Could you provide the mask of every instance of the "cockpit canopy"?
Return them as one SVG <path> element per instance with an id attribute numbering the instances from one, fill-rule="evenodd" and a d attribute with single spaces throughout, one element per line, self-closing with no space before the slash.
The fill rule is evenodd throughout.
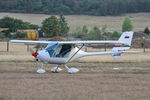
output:
<path id="1" fill-rule="evenodd" d="M 70 53 L 72 48 L 73 48 L 73 45 L 69 44 L 60 44 L 56 42 L 57 43 L 49 43 L 45 49 L 46 50 L 47 50 L 51 58 L 52 57 L 68 57 Z"/>

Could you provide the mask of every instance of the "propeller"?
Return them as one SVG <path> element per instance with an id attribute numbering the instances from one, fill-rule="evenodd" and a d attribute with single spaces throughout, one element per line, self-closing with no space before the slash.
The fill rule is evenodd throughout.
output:
<path id="1" fill-rule="evenodd" d="M 36 57 L 38 56 L 38 50 L 37 50 L 31 54 L 33 55 L 31 56 L 35 57 L 36 61 L 38 61 Z"/>
<path id="2" fill-rule="evenodd" d="M 28 49 L 30 50 L 31 55 L 35 58 L 34 61 L 38 61 L 37 57 L 38 53 L 38 50 L 33 50 L 32 48 Z"/>

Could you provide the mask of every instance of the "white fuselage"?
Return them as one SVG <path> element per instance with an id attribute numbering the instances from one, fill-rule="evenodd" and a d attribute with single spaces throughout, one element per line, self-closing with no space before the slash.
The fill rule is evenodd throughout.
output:
<path id="1" fill-rule="evenodd" d="M 48 51 L 44 49 L 45 50 L 38 51 L 38 54 L 36 58 L 40 61 L 44 63 L 59 64 L 65 64 L 69 61 L 72 61 L 73 60 L 87 55 L 87 53 L 81 50 L 78 50 L 80 49 L 76 47 L 72 49 L 68 57 L 51 57 L 48 52 Z"/>

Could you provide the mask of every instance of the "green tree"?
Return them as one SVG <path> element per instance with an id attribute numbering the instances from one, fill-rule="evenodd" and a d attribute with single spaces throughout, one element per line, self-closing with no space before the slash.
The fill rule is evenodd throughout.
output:
<path id="1" fill-rule="evenodd" d="M 63 12 L 65 14 L 77 14 L 96 15 L 119 15 L 127 13 L 147 12 L 150 12 L 150 4 L 149 0 L 0 0 L 0 11 L 14 12 L 18 12 L 25 13 L 23 12 L 32 13 L 41 13 L 58 14 L 61 12 Z"/>
<path id="2" fill-rule="evenodd" d="M 105 23 L 104 27 L 103 25 L 101 29 L 102 33 L 105 33 L 108 27 Z"/>
<path id="3" fill-rule="evenodd" d="M 89 33 L 90 38 L 89 36 L 89 38 L 94 40 L 98 40 L 101 39 L 101 32 L 99 28 L 95 26 Z"/>
<path id="4" fill-rule="evenodd" d="M 107 31 L 106 33 L 107 28 L 108 28 L 106 24 L 103 26 L 102 26 L 101 30 L 102 34 L 102 37 L 105 41 L 106 39 L 107 36 L 106 35 Z"/>
<path id="5" fill-rule="evenodd" d="M 86 25 L 85 24 L 82 28 L 82 35 L 83 33 L 82 39 L 86 39 L 87 41 L 88 37 L 88 29 Z"/>
<path id="6" fill-rule="evenodd" d="M 82 27 L 77 27 L 75 30 L 74 34 L 73 34 L 75 38 L 81 38 L 85 35 L 82 34 Z"/>
<path id="7" fill-rule="evenodd" d="M 46 35 L 46 36 L 50 37 L 55 36 L 60 36 L 61 34 L 60 35 L 61 29 L 60 23 L 57 17 L 53 16 L 50 17 L 45 19 L 42 23 L 42 28 Z"/>
<path id="8" fill-rule="evenodd" d="M 150 34 L 150 31 L 148 27 L 147 26 L 144 30 L 144 33 L 149 34 Z"/>
<path id="9" fill-rule="evenodd" d="M 0 32 L 0 39 L 4 39 L 5 38 L 5 34 L 2 32 Z"/>
<path id="10" fill-rule="evenodd" d="M 5 35 L 6 37 L 10 37 L 11 36 L 10 33 L 12 32 L 16 32 L 17 30 L 24 29 L 35 29 L 39 27 L 36 25 L 31 24 L 27 22 L 23 22 L 22 20 L 13 18 L 8 16 L 5 16 L 7 17 L 2 17 L 4 18 L 0 19 L 0 27 L 3 28 L 9 28 L 9 30 L 7 31 L 5 31 Z"/>
<path id="11" fill-rule="evenodd" d="M 121 35 L 119 32 L 115 31 L 111 34 L 111 38 L 114 39 L 118 39 Z"/>
<path id="12" fill-rule="evenodd" d="M 84 27 L 77 27 L 74 33 L 74 36 L 77 38 L 87 39 L 88 37 L 88 29 L 86 25 L 82 26 Z"/>
<path id="13" fill-rule="evenodd" d="M 126 18 L 125 16 L 122 26 L 122 30 L 123 32 L 128 31 L 134 30 L 133 29 L 133 27 L 132 22 L 128 16 Z"/>
<path id="14" fill-rule="evenodd" d="M 64 16 L 61 14 L 59 19 L 60 29 L 61 29 L 60 32 L 61 36 L 67 36 L 67 35 L 69 31 L 69 27 L 67 22 Z"/>
<path id="15" fill-rule="evenodd" d="M 33 12 L 33 4 L 32 0 L 26 0 L 26 12 L 29 13 Z"/>
<path id="16" fill-rule="evenodd" d="M 24 38 L 28 35 L 25 33 L 21 33 L 17 32 L 12 34 L 11 38 L 15 38 L 13 39 L 18 38 Z"/>
<path id="17" fill-rule="evenodd" d="M 88 33 L 88 29 L 86 25 L 84 25 L 82 29 L 82 33 L 86 35 Z"/>

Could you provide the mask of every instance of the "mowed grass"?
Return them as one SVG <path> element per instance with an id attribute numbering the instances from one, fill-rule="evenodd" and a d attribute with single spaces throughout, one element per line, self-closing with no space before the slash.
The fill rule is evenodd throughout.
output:
<path id="1" fill-rule="evenodd" d="M 33 64 L 28 62 L 24 63 L 20 63 L 16 65 L 11 62 L 3 63 L 0 62 L 1 66 L 5 67 L 10 68 L 9 71 L 6 71 L 0 72 L 0 98 L 2 98 L 2 100 L 115 100 L 149 100 L 150 92 L 149 94 L 150 84 L 150 69 L 148 66 L 146 67 L 141 66 L 140 68 L 138 64 L 138 66 L 132 67 L 132 64 L 130 64 L 130 67 L 125 66 L 118 70 L 113 70 L 112 67 L 108 66 L 102 66 L 98 63 L 93 66 L 95 64 L 91 63 L 86 64 L 78 63 L 72 63 L 71 65 L 75 66 L 81 70 L 79 73 L 73 74 L 72 75 L 65 72 L 64 71 L 59 73 L 51 73 L 47 68 L 47 72 L 44 74 L 39 74 L 35 73 L 34 68 L 31 73 L 32 66 Z M 11 67 L 13 67 L 16 66 L 15 70 Z M 29 72 L 26 70 L 30 68 Z M 8 65 L 11 64 L 11 66 Z M 25 69 L 20 69 L 23 68 Z"/>
<path id="2" fill-rule="evenodd" d="M 56 73 L 58 74 L 52 73 L 39 74 L 33 73 L 13 73 L 15 72 L 10 73 L 4 72 L 6 73 L 0 73 L 0 97 L 4 100 L 149 100 L 150 92 L 149 94 L 150 84 L 149 86 L 150 81 L 149 76 L 150 78 L 150 74 L 146 74 L 124 73 L 113 72 L 115 73 L 106 72 L 86 73 L 79 73 L 71 75 L 66 73 Z"/>
<path id="3" fill-rule="evenodd" d="M 48 64 L 49 65 L 44 64 L 44 68 L 45 68 L 47 72 L 43 74 L 38 74 L 34 71 L 40 66 L 40 63 L 34 63 L 34 59 L 31 55 L 27 50 L 26 46 L 22 44 L 12 43 L 10 45 L 10 51 L 5 53 L 6 47 L 5 42 L 0 42 L 0 96 L 0 100 L 149 100 L 150 94 L 149 89 L 150 91 L 150 62 L 149 53 L 150 55 L 148 48 L 146 53 L 136 54 L 125 54 L 123 58 L 119 60 L 115 60 L 109 55 L 92 56 L 88 57 L 81 58 L 75 61 L 68 64 L 68 66 L 73 67 L 79 68 L 80 72 L 73 74 L 68 74 L 64 67 L 62 65 L 63 71 L 59 73 L 51 73 L 49 69 L 56 65 Z M 104 51 L 104 49 L 98 49 L 88 48 L 88 51 Z M 136 48 L 131 50 L 137 50 Z M 118 68 L 120 69 L 113 69 Z M 138 49 L 141 50 L 143 49 Z"/>
<path id="4" fill-rule="evenodd" d="M 117 30 L 117 31 L 121 30 L 123 19 L 124 21 L 124 16 L 130 16 L 130 17 L 132 21 L 134 26 L 134 30 L 139 31 L 143 31 L 145 27 L 149 27 L 150 25 L 150 13 L 136 13 L 134 14 L 128 14 L 120 16 L 95 16 L 79 15 L 67 15 L 65 16 L 69 24 L 71 30 L 70 30 L 71 32 L 75 30 L 77 28 L 75 27 L 86 25 L 90 28 L 88 29 L 90 29 L 95 26 L 102 27 L 102 26 L 107 25 L 108 26 L 108 30 Z M 10 16 L 16 18 L 22 19 L 22 20 L 30 22 L 34 24 L 41 25 L 41 22 L 46 18 L 50 17 L 52 15 L 36 14 L 27 14 L 5 13 L 0 13 L 0 18 L 1 18 L 5 16 Z"/>

